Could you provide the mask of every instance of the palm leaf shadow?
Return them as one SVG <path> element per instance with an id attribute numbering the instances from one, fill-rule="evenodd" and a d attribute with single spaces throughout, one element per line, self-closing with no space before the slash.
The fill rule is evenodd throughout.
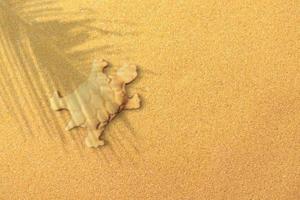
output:
<path id="1" fill-rule="evenodd" d="M 67 90 L 64 85 L 71 85 L 75 87 L 86 78 L 86 74 L 81 72 L 80 67 L 89 63 L 94 55 L 109 53 L 113 53 L 115 48 L 113 45 L 100 45 L 93 47 L 77 48 L 91 40 L 89 32 L 95 32 L 99 36 L 105 37 L 107 35 L 122 36 L 122 32 L 103 30 L 93 25 L 96 19 L 89 15 L 81 17 L 76 13 L 65 12 L 59 5 L 57 0 L 29 0 L 25 1 L 15 0 L 0 1 L 0 85 L 6 95 L 5 101 L 6 107 L 10 109 L 15 117 L 20 129 L 26 131 L 33 133 L 35 128 L 29 120 L 34 118 L 36 123 L 41 125 L 41 128 L 45 128 L 50 137 L 54 137 L 51 133 L 59 134 L 62 143 L 66 142 L 59 118 L 52 116 L 54 113 L 49 110 L 48 99 L 52 92 L 57 88 L 62 91 Z M 20 89 L 24 85 L 30 85 L 27 92 Z M 11 90 L 7 89 L 6 84 L 11 84 Z M 22 112 L 24 109 L 25 104 L 28 112 Z M 24 103 L 19 103 L 21 98 Z"/>
<path id="2" fill-rule="evenodd" d="M 21 112 L 24 106 L 19 102 L 21 97 L 30 110 L 39 116 L 39 120 L 47 130 L 48 133 L 55 132 L 61 133 L 62 128 L 56 120 L 53 127 L 48 124 L 54 119 L 47 109 L 47 103 L 48 95 L 56 88 L 65 89 L 63 85 L 78 85 L 78 83 L 85 79 L 85 75 L 79 71 L 79 66 L 91 59 L 91 55 L 97 52 L 103 53 L 107 49 L 111 49 L 106 45 L 80 50 L 72 51 L 73 48 L 85 43 L 89 41 L 89 35 L 84 27 L 89 26 L 96 19 L 90 18 L 84 18 L 76 17 L 76 13 L 69 13 L 62 11 L 55 0 L 28 0 L 24 2 L 15 0 L 9 1 L 1 1 L 0 6 L 1 56 L 0 54 L 1 72 L 0 84 L 7 96 L 6 106 L 10 109 L 13 105 L 13 113 L 22 129 L 27 128 L 31 131 L 33 128 L 28 121 L 29 117 L 29 113 Z M 22 90 L 18 90 L 25 82 L 31 86 L 28 93 Z M 8 90 L 4 85 L 10 82 L 12 90 Z M 61 135 L 62 142 L 64 140 L 63 134 Z M 66 19 L 66 15 L 73 16 Z"/>

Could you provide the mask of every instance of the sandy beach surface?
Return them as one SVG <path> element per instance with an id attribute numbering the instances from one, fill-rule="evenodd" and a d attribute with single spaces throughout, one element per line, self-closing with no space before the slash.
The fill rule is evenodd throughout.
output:
<path id="1" fill-rule="evenodd" d="M 64 199 L 149 200 L 295 200 L 300 198 L 300 125 L 300 92 L 299 35 L 297 31 L 299 15 L 295 1 L 271 0 L 262 1 L 172 0 L 64 0 L 59 2 L 58 9 L 51 7 L 56 3 L 40 5 L 45 15 L 39 16 L 41 9 L 25 15 L 37 1 L 30 0 L 18 7 L 18 1 L 4 0 L 0 12 L 0 182 L 0 199 Z M 63 130 L 69 118 L 68 112 L 55 112 L 50 109 L 49 100 L 55 90 L 60 90 L 65 96 L 87 78 L 93 59 L 104 58 L 112 64 L 106 73 L 112 73 L 125 62 L 139 65 L 139 78 L 128 86 L 130 94 L 139 93 L 144 103 L 141 109 L 122 113 L 107 127 L 104 137 L 108 144 L 100 149 L 89 149 L 84 144 L 86 129 L 75 129 L 70 132 Z"/>

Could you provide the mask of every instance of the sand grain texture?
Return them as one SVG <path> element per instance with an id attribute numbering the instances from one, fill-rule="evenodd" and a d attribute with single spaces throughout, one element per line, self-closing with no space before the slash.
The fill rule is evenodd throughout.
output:
<path id="1" fill-rule="evenodd" d="M 290 200 L 299 199 L 300 103 L 299 36 L 297 32 L 299 13 L 295 1 L 271 0 L 264 1 L 164 0 L 85 0 L 63 0 L 57 6 L 65 10 L 77 13 L 71 17 L 66 13 L 57 14 L 54 19 L 63 17 L 65 21 L 49 21 L 52 12 L 58 12 L 55 6 L 33 24 L 24 24 L 0 7 L 0 122 L 0 199 L 59 199 L 186 200 L 221 200 L 271 199 Z M 56 88 L 64 94 L 69 93 L 87 78 L 93 58 L 103 58 L 116 65 L 107 71 L 112 74 L 117 66 L 127 62 L 139 64 L 140 76 L 130 87 L 130 94 L 139 93 L 144 104 L 141 109 L 121 114 L 106 130 L 106 140 L 110 142 L 100 150 L 91 149 L 82 145 L 86 130 L 80 129 L 74 134 L 66 134 L 64 127 L 69 117 L 68 113 L 54 113 L 49 106 L 49 99 Z M 25 19 L 36 18 L 32 15 Z M 41 15 L 36 9 L 35 14 Z"/>

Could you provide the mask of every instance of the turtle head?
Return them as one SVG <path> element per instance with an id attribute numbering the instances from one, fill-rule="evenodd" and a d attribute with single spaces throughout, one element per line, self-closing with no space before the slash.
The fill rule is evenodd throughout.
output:
<path id="1" fill-rule="evenodd" d="M 137 66 L 135 65 L 124 65 L 124 66 L 117 70 L 117 71 L 116 75 L 127 84 L 133 81 L 137 76 Z"/>

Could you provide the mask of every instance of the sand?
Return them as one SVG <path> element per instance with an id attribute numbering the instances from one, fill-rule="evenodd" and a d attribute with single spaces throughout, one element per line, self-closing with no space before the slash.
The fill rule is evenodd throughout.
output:
<path id="1" fill-rule="evenodd" d="M 299 46 L 297 32 L 298 16 L 295 2 L 277 0 L 267 1 L 157 0 L 146 1 L 138 0 L 63 0 L 60 6 L 65 10 L 76 12 L 76 17 L 94 20 L 92 26 L 84 23 L 35 25 L 27 26 L 3 10 L 0 11 L 1 22 L 0 67 L 0 199 L 48 199 L 177 200 L 225 200 L 267 199 L 293 200 L 300 197 L 299 182 L 300 127 Z M 67 95 L 88 76 L 91 62 L 95 58 L 104 58 L 113 64 L 107 71 L 113 73 L 116 68 L 127 62 L 139 65 L 140 78 L 129 86 L 131 94 L 138 92 L 142 98 L 143 105 L 141 109 L 123 113 L 110 124 L 105 133 L 108 144 L 97 150 L 86 147 L 83 142 L 87 132 L 83 129 L 68 132 L 63 129 L 70 116 L 67 112 L 57 113 L 51 110 L 48 101 L 56 88 Z M 74 27 L 73 36 L 84 28 L 84 34 L 73 40 L 67 31 Z M 21 50 L 7 54 L 4 47 Z M 81 52 L 69 57 L 68 50 Z M 50 33 L 42 37 L 41 29 Z M 72 17 L 65 16 L 66 21 L 73 21 Z M 19 54 L 20 61 L 13 59 Z M 83 54 L 81 50 L 92 50 Z M 12 38 L 5 41 L 4 36 Z M 30 62 L 24 62 L 28 57 Z"/>

